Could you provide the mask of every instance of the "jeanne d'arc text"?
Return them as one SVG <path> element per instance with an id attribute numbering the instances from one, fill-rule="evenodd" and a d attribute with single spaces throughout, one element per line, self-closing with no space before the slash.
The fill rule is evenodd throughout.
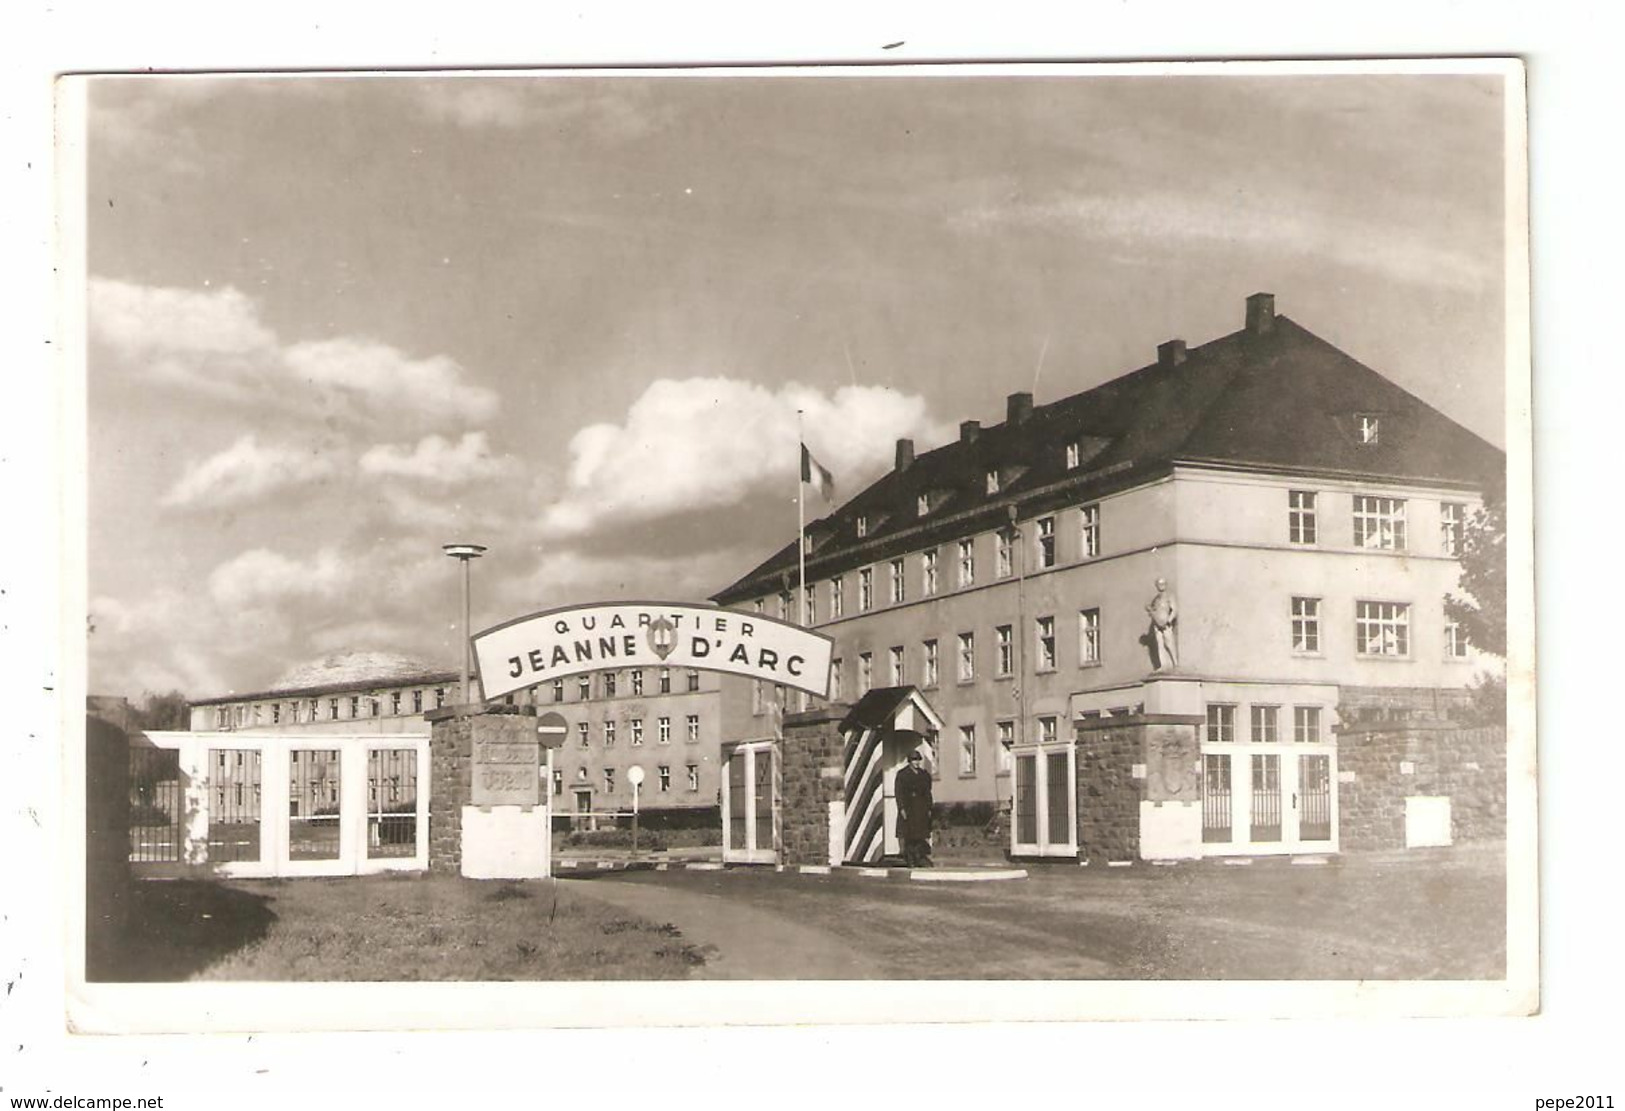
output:
<path id="1" fill-rule="evenodd" d="M 775 682 L 821 696 L 827 693 L 831 643 L 827 637 L 769 618 L 698 606 L 625 603 L 574 607 L 532 615 L 482 632 L 472 639 L 486 697 L 497 697 L 542 681 L 615 666 L 681 666 L 734 673 Z"/>

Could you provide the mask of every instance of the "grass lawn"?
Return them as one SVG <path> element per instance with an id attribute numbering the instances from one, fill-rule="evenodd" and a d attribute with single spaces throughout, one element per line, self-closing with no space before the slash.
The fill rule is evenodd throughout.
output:
<path id="1" fill-rule="evenodd" d="M 154 883 L 138 884 L 130 942 L 106 980 L 348 981 L 437 980 L 660 980 L 684 978 L 704 963 L 704 956 L 670 924 L 649 921 L 561 890 L 553 881 L 497 882 L 424 874 L 322 879 Z"/>

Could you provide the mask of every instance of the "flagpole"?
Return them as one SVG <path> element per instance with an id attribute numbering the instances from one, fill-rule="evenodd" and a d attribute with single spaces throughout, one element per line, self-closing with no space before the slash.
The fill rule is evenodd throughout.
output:
<path id="1" fill-rule="evenodd" d="M 799 575 L 798 594 L 800 625 L 806 627 L 808 623 L 805 582 L 805 527 L 804 498 L 805 482 L 802 468 L 806 466 L 810 469 L 802 426 L 802 409 L 797 409 L 798 438 L 798 455 L 796 469 L 798 492 L 798 533 L 797 546 Z"/>

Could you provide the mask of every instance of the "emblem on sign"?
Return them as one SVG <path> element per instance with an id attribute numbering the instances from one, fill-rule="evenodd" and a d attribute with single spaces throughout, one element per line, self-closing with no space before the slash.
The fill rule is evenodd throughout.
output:
<path id="1" fill-rule="evenodd" d="M 666 618 L 662 616 L 651 622 L 648 628 L 647 639 L 652 650 L 663 662 L 675 648 L 676 638 L 675 626 Z"/>

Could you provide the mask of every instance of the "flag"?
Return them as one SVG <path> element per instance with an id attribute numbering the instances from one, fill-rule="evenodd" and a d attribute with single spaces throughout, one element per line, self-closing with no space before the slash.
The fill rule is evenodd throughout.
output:
<path id="1" fill-rule="evenodd" d="M 812 484 L 828 504 L 834 502 L 834 484 L 831 472 L 817 461 L 803 442 L 801 446 L 801 482 Z"/>

